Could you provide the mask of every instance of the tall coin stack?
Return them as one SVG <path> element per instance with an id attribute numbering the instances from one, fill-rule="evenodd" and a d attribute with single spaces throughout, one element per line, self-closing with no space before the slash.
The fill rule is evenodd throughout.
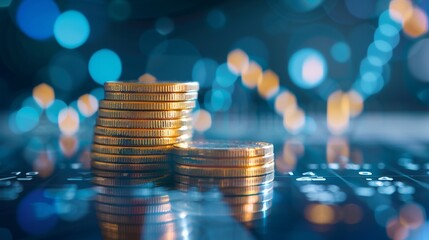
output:
<path id="1" fill-rule="evenodd" d="M 97 214 L 104 239 L 140 239 L 144 236 L 148 238 L 157 238 L 166 233 L 171 234 L 174 217 L 171 212 L 170 200 L 168 195 L 158 186 L 168 186 L 171 173 L 171 162 L 170 153 L 173 145 L 192 138 L 192 129 L 190 115 L 197 99 L 198 83 L 194 82 L 184 83 L 153 83 L 149 84 L 136 82 L 109 82 L 104 85 L 105 93 L 105 99 L 100 102 L 100 107 L 96 124 L 91 154 L 91 163 L 93 175 L 93 180 L 97 194 L 96 205 Z"/>
<path id="2" fill-rule="evenodd" d="M 195 190 L 202 192 L 208 192 L 218 188 L 223 197 L 223 201 L 229 203 L 229 208 L 216 207 L 216 204 L 206 204 L 187 203 L 181 205 L 185 209 L 196 212 L 200 211 L 205 216 L 212 215 L 217 216 L 228 215 L 233 216 L 240 221 L 251 221 L 265 217 L 271 208 L 273 195 L 274 163 L 273 145 L 268 143 L 260 142 L 244 142 L 197 141 L 193 142 L 186 142 L 175 145 L 173 151 L 173 158 L 175 162 L 175 174 L 174 176 L 176 188 L 185 192 Z"/>
<path id="3" fill-rule="evenodd" d="M 136 82 L 109 82 L 104 85 L 105 99 L 101 100 L 99 112 L 96 124 L 91 155 L 93 172 L 95 176 L 106 181 L 116 181 L 111 177 L 127 177 L 127 180 L 137 183 L 146 181 L 144 177 L 144 172 L 150 171 L 151 173 L 158 172 L 160 177 L 170 172 L 169 153 L 173 145 L 192 138 L 192 130 L 190 114 L 196 103 L 197 93 L 199 86 L 197 82 L 179 83 L 154 83 L 148 84 Z"/>

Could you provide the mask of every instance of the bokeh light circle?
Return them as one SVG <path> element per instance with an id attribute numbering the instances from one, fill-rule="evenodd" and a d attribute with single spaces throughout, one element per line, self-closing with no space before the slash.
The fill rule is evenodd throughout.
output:
<path id="1" fill-rule="evenodd" d="M 85 43 L 89 36 L 90 30 L 90 26 L 86 17 L 80 12 L 74 10 L 70 10 L 63 13 L 56 19 L 54 27 L 54 34 L 55 38 L 60 45 L 65 48 L 72 49 L 76 48 L 80 46 Z"/>
<path id="2" fill-rule="evenodd" d="M 215 79 L 217 67 L 218 67 L 218 63 L 214 60 L 209 58 L 202 58 L 195 63 L 193 68 L 192 71 L 192 77 L 193 81 L 198 81 L 200 86 L 200 88 L 206 88 L 210 87 Z"/>
<path id="3" fill-rule="evenodd" d="M 17 129 L 21 132 L 27 132 L 33 129 L 37 126 L 39 122 L 40 114 L 37 110 L 31 107 L 24 107 L 22 108 L 16 112 L 15 119 Z"/>
<path id="4" fill-rule="evenodd" d="M 408 54 L 408 62 L 407 60 L 408 68 L 409 70 L 412 75 L 419 80 L 425 82 L 429 82 L 429 66 L 428 68 L 427 63 L 429 60 L 429 39 L 423 39 L 413 45 L 410 50 Z"/>
<path id="5" fill-rule="evenodd" d="M 336 42 L 331 48 L 330 50 L 332 58 L 338 62 L 343 63 L 349 60 L 350 58 L 351 51 L 349 46 L 347 43 L 343 42 Z"/>
<path id="6" fill-rule="evenodd" d="M 174 29 L 174 22 L 169 18 L 163 17 L 165 18 L 160 18 L 156 21 L 155 26 L 156 29 L 159 34 L 163 35 L 167 35 L 171 33 Z"/>
<path id="7" fill-rule="evenodd" d="M 46 110 L 46 115 L 49 121 L 53 123 L 58 123 L 58 117 L 61 110 L 67 107 L 67 105 L 61 100 L 56 99 L 53 102 Z"/>
<path id="8" fill-rule="evenodd" d="M 321 53 L 314 49 L 309 48 L 305 48 L 299 50 L 293 54 L 289 62 L 288 67 L 288 71 L 291 78 L 294 83 L 298 86 L 306 89 L 313 88 L 321 84 L 326 77 L 328 69 L 327 64 L 325 59 Z"/>
<path id="9" fill-rule="evenodd" d="M 220 65 L 219 65 L 216 71 L 216 77 L 215 79 L 218 84 L 223 87 L 228 87 L 234 84 L 238 77 L 237 75 L 230 71 L 230 70 L 227 64 L 225 63 Z"/>
<path id="10" fill-rule="evenodd" d="M 60 14 L 59 8 L 54 1 L 50 0 L 40 0 L 36 1 L 32 0 L 24 0 L 19 4 L 16 16 L 17 23 L 20 29 L 28 36 L 34 39 L 39 40 L 44 40 L 52 37 L 53 33 L 54 25 L 55 21 Z"/>
<path id="11" fill-rule="evenodd" d="M 96 52 L 91 56 L 88 67 L 89 68 L 89 72 L 94 81 L 102 85 L 108 81 L 114 81 L 118 80 L 122 72 L 122 65 L 121 60 L 117 54 L 113 51 L 108 49 L 101 49 Z"/>

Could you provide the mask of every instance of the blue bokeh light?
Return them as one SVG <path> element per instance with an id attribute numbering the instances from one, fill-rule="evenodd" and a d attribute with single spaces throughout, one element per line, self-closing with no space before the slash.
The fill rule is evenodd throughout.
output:
<path id="1" fill-rule="evenodd" d="M 22 107 L 30 107 L 37 111 L 39 115 L 43 112 L 43 110 L 40 106 L 35 100 L 34 97 L 30 96 L 31 97 L 27 97 L 22 103 Z"/>
<path id="2" fill-rule="evenodd" d="M 215 79 L 217 67 L 218 67 L 218 63 L 215 60 L 207 58 L 202 58 L 195 63 L 193 68 L 192 71 L 192 77 L 193 81 L 198 81 L 201 88 L 206 88 L 210 87 Z"/>
<path id="3" fill-rule="evenodd" d="M 383 87 L 384 86 L 384 82 L 383 78 L 380 74 L 372 72 L 368 72 L 364 74 L 363 74 L 359 80 L 360 89 L 362 93 L 366 96 L 372 95 L 379 92 Z"/>
<path id="4" fill-rule="evenodd" d="M 204 104 L 206 109 L 213 112 L 222 111 L 227 111 L 230 109 L 232 102 L 232 98 L 231 94 L 227 91 L 223 89 L 214 89 L 212 90 L 207 92 L 204 97 Z"/>
<path id="5" fill-rule="evenodd" d="M 325 59 L 322 54 L 318 51 L 314 49 L 309 48 L 305 48 L 299 50 L 293 54 L 289 62 L 288 67 L 288 71 L 291 78 L 294 83 L 299 87 L 307 89 L 315 87 L 321 84 L 325 80 L 327 73 L 327 64 Z"/>
<path id="6" fill-rule="evenodd" d="M 174 22 L 169 18 L 163 17 L 165 18 L 160 18 L 156 21 L 155 26 L 156 29 L 159 34 L 163 35 L 167 35 L 171 33 L 174 29 Z"/>
<path id="7" fill-rule="evenodd" d="M 102 88 L 97 88 L 95 89 L 94 89 L 89 93 L 93 96 L 98 100 L 100 100 L 104 98 L 104 89 Z"/>
<path id="8" fill-rule="evenodd" d="M 398 31 L 402 29 L 402 24 L 391 17 L 389 10 L 387 10 L 380 14 L 379 18 L 378 25 L 381 26 L 385 24 L 389 24 L 390 25 L 397 29 Z"/>
<path id="9" fill-rule="evenodd" d="M 49 121 L 56 124 L 57 122 L 58 124 L 58 117 L 61 110 L 67 107 L 66 103 L 61 100 L 56 99 L 46 110 L 46 115 Z"/>
<path id="10" fill-rule="evenodd" d="M 76 48 L 80 46 L 85 43 L 89 36 L 90 30 L 90 26 L 86 17 L 81 13 L 77 11 L 71 10 L 63 13 L 56 19 L 54 27 L 54 34 L 55 38 L 60 45 L 65 48 L 72 49 Z"/>
<path id="11" fill-rule="evenodd" d="M 30 234 L 37 235 L 43 234 L 54 228 L 58 220 L 55 210 L 53 206 L 53 200 L 45 197 L 42 189 L 36 189 L 23 198 L 18 207 L 17 212 L 17 220 L 21 228 L 26 232 Z"/>
<path id="12" fill-rule="evenodd" d="M 218 9 L 212 9 L 208 14 L 206 20 L 209 26 L 213 28 L 214 29 L 218 29 L 222 28 L 225 24 L 226 22 L 226 18 L 224 12 Z"/>
<path id="13" fill-rule="evenodd" d="M 338 62 L 344 63 L 350 59 L 350 48 L 348 44 L 344 42 L 337 42 L 331 47 L 330 52 L 333 58 L 334 59 Z"/>
<path id="14" fill-rule="evenodd" d="M 216 71 L 216 81 L 220 86 L 224 87 L 228 87 L 234 84 L 238 77 L 238 76 L 231 72 L 228 67 L 226 63 L 219 65 Z"/>
<path id="15" fill-rule="evenodd" d="M 367 57 L 369 62 L 376 66 L 381 66 L 385 64 L 391 59 L 392 55 L 392 48 L 387 42 L 379 40 L 370 44 L 367 51 Z"/>
<path id="16" fill-rule="evenodd" d="M 17 111 L 15 117 L 15 123 L 16 129 L 20 132 L 27 132 L 33 129 L 38 125 L 40 116 L 40 112 L 35 109 L 36 108 L 26 106 Z"/>
<path id="17" fill-rule="evenodd" d="M 55 21 L 60 14 L 59 8 L 54 1 L 50 0 L 40 0 L 36 1 L 32 0 L 25 0 L 20 3 L 17 10 L 16 19 L 17 23 L 20 29 L 28 36 L 34 39 L 39 40 L 44 40 L 50 38 L 53 34 L 53 30 Z"/>
<path id="18" fill-rule="evenodd" d="M 89 64 L 89 72 L 94 81 L 102 85 L 108 81 L 114 81 L 118 80 L 122 72 L 122 65 L 121 60 L 117 54 L 111 50 L 107 49 L 101 49 L 93 54 L 90 59 Z"/>
<path id="19" fill-rule="evenodd" d="M 389 24 L 383 24 L 377 28 L 374 34 L 374 41 L 384 41 L 390 44 L 391 48 L 392 48 L 396 47 L 399 42 L 400 39 L 398 29 L 393 26 Z"/>

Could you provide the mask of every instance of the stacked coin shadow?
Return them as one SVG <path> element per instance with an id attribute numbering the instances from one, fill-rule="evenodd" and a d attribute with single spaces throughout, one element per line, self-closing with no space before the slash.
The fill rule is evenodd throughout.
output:
<path id="1" fill-rule="evenodd" d="M 274 172 L 274 157 L 272 144 L 260 142 L 241 142 L 195 141 L 176 144 L 173 150 L 173 158 L 175 162 L 175 169 L 174 180 L 177 189 L 188 193 L 188 199 L 177 205 L 179 211 L 186 211 L 190 214 L 205 216 L 232 216 L 240 221 L 245 222 L 263 218 L 268 215 L 272 204 Z M 221 197 L 220 201 L 215 200 Z"/>
<path id="2" fill-rule="evenodd" d="M 197 99 L 198 83 L 156 83 L 148 84 L 133 82 L 109 82 L 104 85 L 105 91 L 104 100 L 100 100 L 100 107 L 94 131 L 94 136 L 91 154 L 91 164 L 96 194 L 96 209 L 99 223 L 104 239 L 156 239 L 175 234 L 175 218 L 171 210 L 170 198 L 166 189 L 171 182 L 172 164 L 170 154 L 173 144 L 180 143 L 192 138 L 191 113 Z"/>

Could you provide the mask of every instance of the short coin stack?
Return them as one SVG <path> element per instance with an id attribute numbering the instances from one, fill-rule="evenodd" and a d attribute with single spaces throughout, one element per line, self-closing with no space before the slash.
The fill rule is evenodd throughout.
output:
<path id="1" fill-rule="evenodd" d="M 107 82 L 104 87 L 105 93 L 105 99 L 100 101 L 100 107 L 96 124 L 91 155 L 95 184 L 106 186 L 107 183 L 111 186 L 126 180 L 128 184 L 138 184 L 147 182 L 146 176 L 158 178 L 167 175 L 171 170 L 169 154 L 173 144 L 182 142 L 192 137 L 192 131 L 190 115 L 195 103 L 199 86 L 197 82 L 177 83 L 160 82 L 156 83 L 124 82 Z"/>
<path id="2" fill-rule="evenodd" d="M 213 207 L 211 209 L 203 208 L 206 216 L 210 214 L 219 215 L 232 215 L 241 221 L 249 221 L 264 217 L 271 206 L 273 194 L 274 162 L 273 145 L 268 143 L 260 142 L 197 141 L 193 142 L 186 142 L 174 145 L 173 156 L 175 163 L 175 176 L 176 188 L 183 191 L 189 191 L 195 189 L 204 192 L 211 191 L 215 188 L 219 190 L 222 194 L 225 202 L 229 203 L 230 207 L 227 212 L 220 211 L 219 208 Z M 193 204 L 190 209 L 197 210 L 198 206 Z"/>

